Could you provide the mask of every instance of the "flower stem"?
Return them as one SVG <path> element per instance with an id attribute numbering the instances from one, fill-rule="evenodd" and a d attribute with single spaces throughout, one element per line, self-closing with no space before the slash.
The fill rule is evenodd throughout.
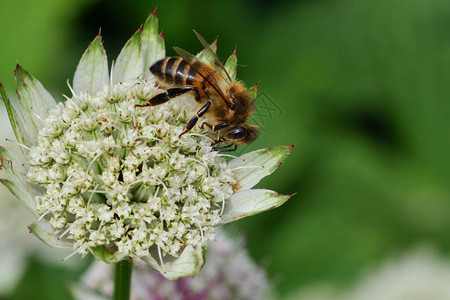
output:
<path id="1" fill-rule="evenodd" d="M 131 273 L 132 275 L 132 259 L 130 258 L 119 262 L 115 264 L 114 283 L 114 291 L 113 300 L 130 300 Z"/>

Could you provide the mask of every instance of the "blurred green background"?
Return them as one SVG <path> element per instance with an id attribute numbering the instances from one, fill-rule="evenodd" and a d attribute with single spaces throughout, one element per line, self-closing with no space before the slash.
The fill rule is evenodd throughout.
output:
<path id="1" fill-rule="evenodd" d="M 283 296 L 316 282 L 327 282 L 339 288 L 350 286 L 367 268 L 423 242 L 431 243 L 444 253 L 450 253 L 450 203 L 449 199 L 450 157 L 450 59 L 450 2 L 446 0 L 367 0 L 237 1 L 170 1 L 46 0 L 0 0 L 0 79 L 12 94 L 14 85 L 13 70 L 17 61 L 33 74 L 61 101 L 61 93 L 70 94 L 65 81 L 72 77 L 79 58 L 89 43 L 101 29 L 109 59 L 115 58 L 126 41 L 157 4 L 160 26 L 163 30 L 168 55 L 174 55 L 173 46 L 179 46 L 193 53 L 202 49 L 191 29 L 196 29 L 210 42 L 219 34 L 219 58 L 226 59 L 236 45 L 239 60 L 238 77 L 249 85 L 260 82 L 261 103 L 268 103 L 268 107 L 259 107 L 259 115 L 255 119 L 263 128 L 260 138 L 244 151 L 283 144 L 296 144 L 293 153 L 278 171 L 258 185 L 286 194 L 297 193 L 288 203 L 278 209 L 228 225 L 229 229 L 245 231 L 251 256 L 266 267 L 278 293 Z M 64 283 L 80 274 L 84 266 L 70 271 L 54 266 L 50 267 L 32 257 L 27 271 L 9 299 L 67 299 Z"/>

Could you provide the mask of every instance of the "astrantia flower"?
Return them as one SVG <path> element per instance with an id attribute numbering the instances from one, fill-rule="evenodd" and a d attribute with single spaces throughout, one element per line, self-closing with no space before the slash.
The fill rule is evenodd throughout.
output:
<path id="1" fill-rule="evenodd" d="M 129 258 L 141 258 L 168 278 L 176 278 L 198 273 L 203 264 L 204 247 L 208 241 L 214 239 L 215 226 L 279 206 L 289 198 L 268 190 L 250 189 L 263 177 L 273 172 L 290 152 L 291 147 L 280 147 L 256 151 L 228 161 L 225 155 L 213 150 L 211 144 L 217 133 L 196 127 L 187 134 L 178 137 L 196 110 L 191 96 L 183 96 L 156 107 L 135 107 L 165 90 L 159 89 L 148 68 L 157 60 L 165 56 L 164 41 L 157 31 L 157 20 L 155 14 L 151 14 L 145 24 L 128 40 L 109 73 L 106 54 L 100 36 L 96 37 L 82 57 L 75 72 L 71 97 L 67 97 L 65 102 L 57 103 L 38 81 L 18 65 L 15 71 L 20 110 L 15 110 L 10 103 L 2 86 L 1 91 L 17 139 L 23 148 L 20 156 L 0 147 L 3 168 L 9 173 L 11 179 L 2 181 L 38 218 L 30 227 L 32 232 L 51 246 L 73 248 L 73 254 L 85 255 L 90 252 L 98 259 L 108 263 L 120 261 Z M 236 58 L 233 53 L 226 65 L 231 74 L 235 74 Z M 199 55 L 200 59 L 207 59 L 203 53 Z"/>
<path id="2" fill-rule="evenodd" d="M 209 242 L 205 265 L 198 275 L 194 277 L 182 278 L 174 281 L 166 279 L 156 272 L 148 269 L 141 262 L 135 265 L 132 279 L 133 289 L 130 300 L 143 300 L 148 299 L 171 300 L 196 299 L 221 300 L 235 299 L 246 300 L 256 300 L 269 299 L 270 285 L 265 270 L 255 264 L 247 254 L 242 243 L 232 240 L 223 233 L 217 233 L 217 241 Z M 113 266 L 96 261 L 83 276 L 80 284 L 75 285 L 72 290 L 76 299 L 110 299 L 113 292 Z"/>

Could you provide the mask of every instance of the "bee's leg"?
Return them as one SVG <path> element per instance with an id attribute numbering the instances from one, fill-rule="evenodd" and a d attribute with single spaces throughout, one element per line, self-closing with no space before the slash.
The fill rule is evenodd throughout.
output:
<path id="1" fill-rule="evenodd" d="M 211 143 L 211 147 L 212 146 L 216 145 L 222 142 L 224 142 L 224 141 L 220 136 L 219 138 Z"/>
<path id="2" fill-rule="evenodd" d="M 197 122 L 199 118 L 205 114 L 211 105 L 211 102 L 207 102 L 206 104 L 199 109 L 194 117 L 192 117 L 186 125 L 185 129 L 179 136 L 179 138 L 186 133 L 192 129 Z"/>
<path id="3" fill-rule="evenodd" d="M 145 104 L 141 105 L 134 105 L 137 107 L 141 107 L 154 106 L 162 104 L 166 102 L 171 99 L 191 91 L 194 91 L 197 97 L 198 93 L 198 89 L 196 87 L 188 86 L 189 87 L 185 87 L 173 88 L 169 89 L 165 92 L 157 95 L 149 99 Z"/>
<path id="4" fill-rule="evenodd" d="M 229 124 L 228 122 L 216 124 L 217 125 L 212 125 L 206 122 L 204 122 L 200 127 L 200 129 L 203 129 L 205 125 L 209 127 L 211 129 L 215 131 L 217 131 L 229 126 Z"/>
<path id="5" fill-rule="evenodd" d="M 228 145 L 220 147 L 213 147 L 213 150 L 220 152 L 227 152 L 236 151 L 237 147 L 237 145 L 235 144 L 228 144 Z M 226 149 L 231 147 L 234 146 L 234 148 L 232 149 Z"/>
<path id="6" fill-rule="evenodd" d="M 212 126 L 212 128 L 211 126 L 212 130 L 217 131 L 227 127 L 230 125 L 228 122 L 223 122 L 225 123 L 220 123 Z"/>
<path id="7" fill-rule="evenodd" d="M 200 125 L 200 129 L 204 129 L 205 126 L 210 127 L 208 128 L 212 129 L 212 125 L 207 122 L 203 122 L 201 126 Z"/>

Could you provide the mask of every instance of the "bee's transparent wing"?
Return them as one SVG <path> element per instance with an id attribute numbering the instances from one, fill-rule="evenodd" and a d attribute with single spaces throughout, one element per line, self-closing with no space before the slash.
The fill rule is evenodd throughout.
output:
<path id="1" fill-rule="evenodd" d="M 221 97 L 230 108 L 233 104 L 226 96 L 222 89 L 220 84 L 214 76 L 210 76 L 210 72 L 203 62 L 202 62 L 196 57 L 192 54 L 187 51 L 177 47 L 174 47 L 175 52 L 181 57 L 200 75 L 208 82 Z"/>

